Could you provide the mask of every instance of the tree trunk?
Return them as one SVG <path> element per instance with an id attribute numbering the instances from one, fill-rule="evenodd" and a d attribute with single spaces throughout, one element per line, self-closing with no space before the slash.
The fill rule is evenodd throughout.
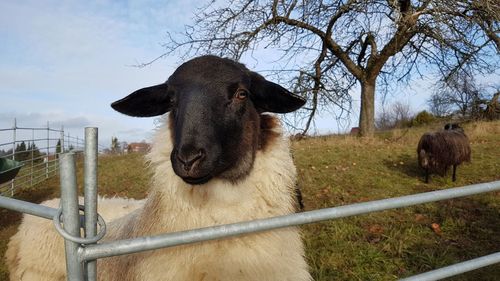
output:
<path id="1" fill-rule="evenodd" d="M 375 108 L 374 104 L 375 98 L 375 79 L 371 80 L 361 81 L 361 103 L 359 123 L 359 133 L 361 137 L 371 137 L 374 135 L 375 113 Z"/>

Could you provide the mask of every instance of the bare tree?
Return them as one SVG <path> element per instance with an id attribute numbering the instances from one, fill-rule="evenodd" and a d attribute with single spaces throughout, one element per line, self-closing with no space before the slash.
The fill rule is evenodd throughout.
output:
<path id="1" fill-rule="evenodd" d="M 358 82 L 361 89 L 361 102 L 359 124 L 361 136 L 373 135 L 376 86 L 383 86 L 397 81 L 408 82 L 412 75 L 421 73 L 419 65 L 431 63 L 445 78 L 460 70 L 478 71 L 497 66 L 500 47 L 498 36 L 500 13 L 500 3 L 496 0 L 422 0 L 418 1 L 402 0 L 285 1 L 281 0 L 268 1 L 232 0 L 221 6 L 221 2 L 213 1 L 200 9 L 192 26 L 187 26 L 182 35 L 169 34 L 169 39 L 165 44 L 166 52 L 163 56 L 177 52 L 187 57 L 196 54 L 215 54 L 240 59 L 243 54 L 262 48 L 274 48 L 281 53 L 276 60 L 277 66 L 274 71 L 282 81 L 288 82 L 297 93 L 308 97 L 308 103 L 305 108 L 304 133 L 310 128 L 314 117 L 322 108 L 336 105 L 345 110 L 349 110 L 352 101 L 348 93 Z"/>
<path id="2" fill-rule="evenodd" d="M 409 104 L 399 101 L 398 101 L 391 104 L 388 108 L 384 107 L 383 109 L 377 117 L 375 121 L 375 124 L 377 128 L 382 130 L 395 128 L 398 127 L 402 127 L 409 124 L 414 115 L 412 112 Z"/>
<path id="3" fill-rule="evenodd" d="M 408 123 L 412 118 L 413 117 L 413 113 L 411 111 L 409 103 L 404 103 L 400 101 L 393 103 L 392 109 L 396 126 L 401 126 Z"/>
<path id="4" fill-rule="evenodd" d="M 480 105 L 487 103 L 483 96 L 484 89 L 476 83 L 475 79 L 466 73 L 462 72 L 453 74 L 445 80 L 440 82 L 436 91 L 439 98 L 443 104 L 447 104 L 458 111 L 462 117 L 466 117 L 477 118 L 481 112 Z"/>
<path id="5" fill-rule="evenodd" d="M 452 104 L 450 104 L 447 98 L 443 95 L 442 95 L 441 91 L 434 91 L 431 95 L 427 101 L 428 106 L 430 111 L 434 116 L 439 117 L 443 117 L 447 116 L 451 114 L 453 110 Z"/>

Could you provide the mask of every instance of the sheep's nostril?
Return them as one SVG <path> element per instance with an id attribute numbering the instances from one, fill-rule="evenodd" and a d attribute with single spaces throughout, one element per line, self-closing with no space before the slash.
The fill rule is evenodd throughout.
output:
<path id="1" fill-rule="evenodd" d="M 205 153 L 203 149 L 200 149 L 196 154 L 182 155 L 179 153 L 177 154 L 177 158 L 182 165 L 185 171 L 190 171 L 196 163 L 203 159 L 205 157 Z"/>
<path id="2" fill-rule="evenodd" d="M 203 159 L 205 156 L 205 151 L 204 149 L 200 149 L 198 152 L 197 157 L 198 159 L 196 160 Z"/>

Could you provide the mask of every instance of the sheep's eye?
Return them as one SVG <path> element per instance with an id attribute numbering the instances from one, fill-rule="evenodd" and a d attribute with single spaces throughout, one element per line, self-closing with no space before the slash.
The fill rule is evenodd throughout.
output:
<path id="1" fill-rule="evenodd" d="M 238 89 L 235 94 L 234 97 L 238 99 L 243 100 L 247 98 L 248 96 L 248 92 L 246 90 L 242 89 Z"/>

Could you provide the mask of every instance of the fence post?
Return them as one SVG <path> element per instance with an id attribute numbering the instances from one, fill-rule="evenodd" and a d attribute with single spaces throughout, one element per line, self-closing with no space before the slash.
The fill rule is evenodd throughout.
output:
<path id="1" fill-rule="evenodd" d="M 17 122 L 16 118 L 14 118 L 13 131 L 13 137 L 12 156 L 12 160 L 15 160 L 16 141 L 16 136 Z M 14 196 L 15 182 L 15 177 L 11 182 L 11 196 Z"/>
<path id="2" fill-rule="evenodd" d="M 61 154 L 60 161 L 60 165 L 61 169 L 60 173 L 61 195 L 61 204 L 64 230 L 73 236 L 80 237 L 79 207 L 78 204 L 78 194 L 76 178 L 76 167 L 74 153 Z M 78 258 L 78 252 L 79 244 L 65 239 L 66 260 L 67 280 L 70 281 L 83 281 L 83 270 Z"/>
<path id="3" fill-rule="evenodd" d="M 32 133 L 31 150 L 31 165 L 30 182 L 30 187 L 33 186 L 33 182 L 34 164 L 34 149 L 35 145 L 34 140 L 34 129 L 32 129 Z"/>
<path id="4" fill-rule="evenodd" d="M 59 156 L 61 154 L 65 152 L 64 143 L 64 125 L 61 125 L 61 129 L 59 141 L 59 146 L 60 152 L 59 150 L 59 155 L 57 153 L 57 142 L 56 145 L 56 150 L 55 154 L 57 159 Z M 59 170 L 60 166 L 57 166 L 59 163 L 58 161 L 54 162 L 56 163 L 56 171 Z"/>
<path id="5" fill-rule="evenodd" d="M 94 237 L 97 233 L 97 201 L 98 197 L 97 186 L 97 178 L 98 152 L 97 147 L 98 133 L 98 129 L 94 127 L 85 127 L 84 152 L 84 198 L 85 220 L 85 238 Z M 87 281 L 95 281 L 97 277 L 97 264 L 95 260 L 84 263 L 84 272 L 86 273 Z"/>
<path id="6" fill-rule="evenodd" d="M 64 140 L 64 126 L 61 126 L 60 141 L 60 153 L 64 153 L 65 152 L 64 143 L 65 143 Z"/>
<path id="7" fill-rule="evenodd" d="M 49 176 L 49 162 L 50 148 L 49 150 L 50 142 L 50 136 L 49 123 L 47 120 L 47 146 L 46 150 L 47 154 L 46 169 L 46 178 L 50 177 Z"/>

